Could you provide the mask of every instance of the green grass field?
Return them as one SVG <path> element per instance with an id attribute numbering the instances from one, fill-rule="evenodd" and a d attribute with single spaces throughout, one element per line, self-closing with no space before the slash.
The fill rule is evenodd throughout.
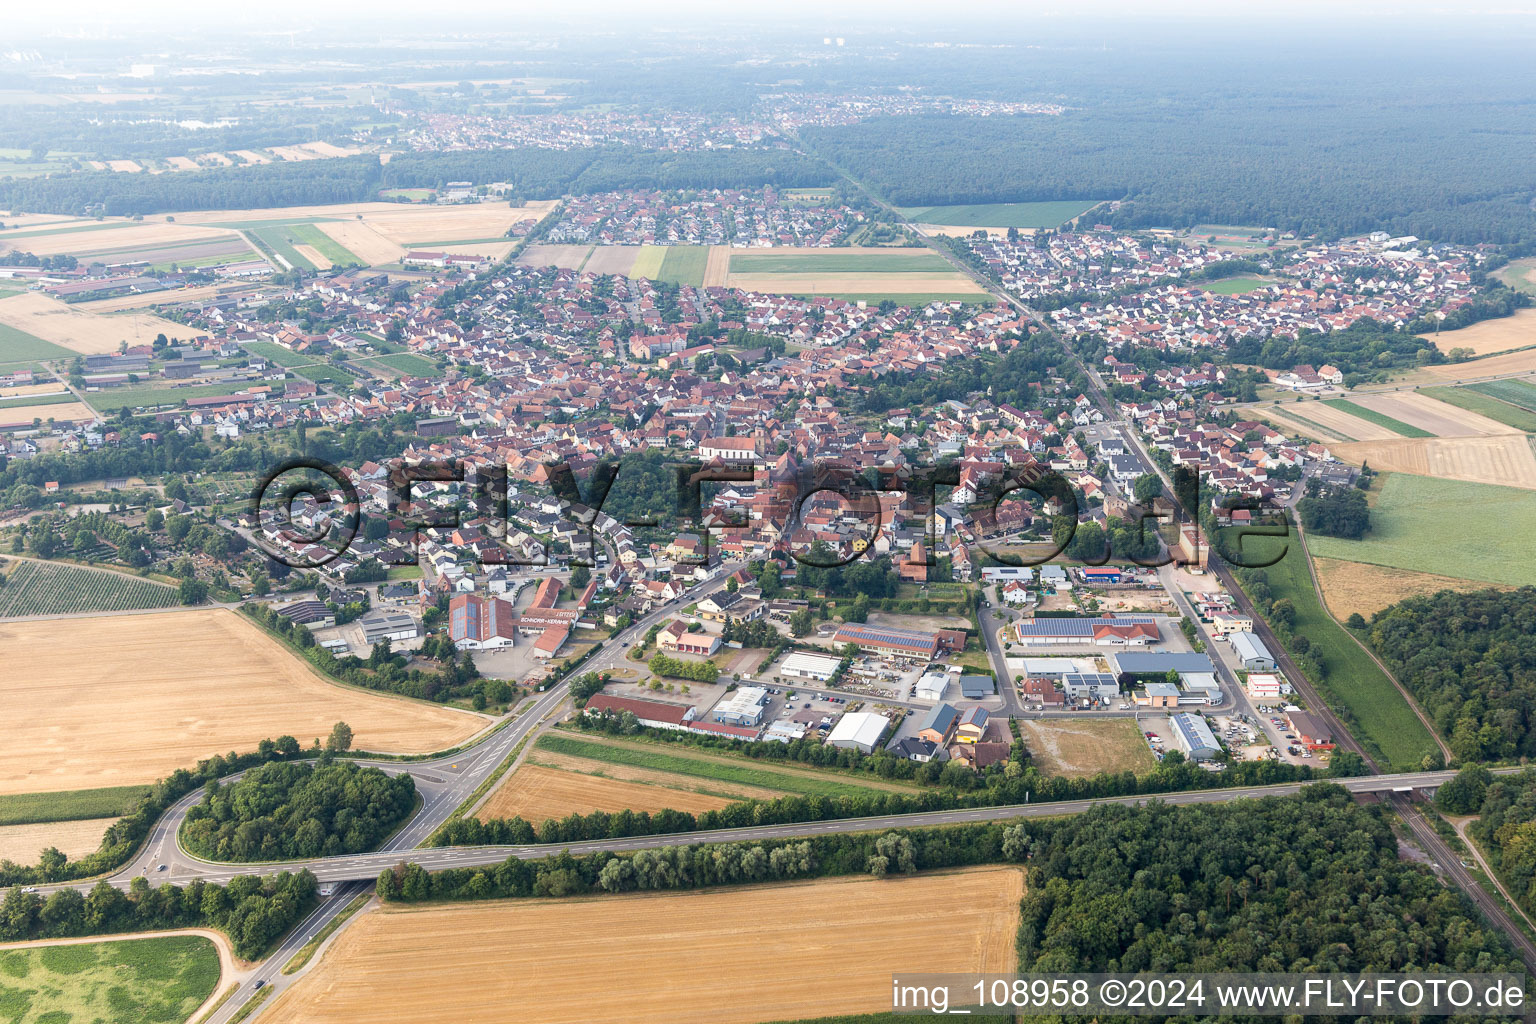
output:
<path id="1" fill-rule="evenodd" d="M 629 278 L 644 278 L 650 280 L 658 279 L 668 252 L 669 247 L 654 245 L 642 245 L 639 250 L 628 274 Z"/>
<path id="2" fill-rule="evenodd" d="M 1487 582 L 1526 586 L 1536 579 L 1536 556 L 1527 540 L 1536 534 L 1536 494 L 1529 490 L 1395 473 L 1389 475 L 1372 510 L 1372 528 L 1365 539 L 1354 541 L 1323 537 L 1311 538 L 1313 555 Z"/>
<path id="3" fill-rule="evenodd" d="M 29 948 L 0 952 L 0 1019 L 12 1024 L 181 1024 L 212 994 L 221 979 L 218 953 L 211 940 L 198 936 L 164 936 L 141 939 Z"/>
<path id="4" fill-rule="evenodd" d="M 729 269 L 730 273 L 824 273 L 878 273 L 895 272 L 950 273 L 954 270 L 943 257 L 926 249 L 892 249 L 887 253 L 851 253 L 830 249 L 825 251 L 793 253 L 748 253 L 731 255 Z"/>
<path id="5" fill-rule="evenodd" d="M 1536 412 L 1536 386 L 1526 380 L 1518 379 L 1505 379 L 1465 385 L 1467 389 L 1499 400 L 1526 410 Z"/>
<path id="6" fill-rule="evenodd" d="M 349 370 L 326 363 L 314 363 L 293 368 L 293 372 L 317 383 L 330 383 L 349 386 L 355 383 L 357 376 Z"/>
<path id="7" fill-rule="evenodd" d="M 243 384 L 228 383 L 222 384 L 175 387 L 147 386 L 131 386 L 87 393 L 87 402 L 100 413 L 115 412 L 120 409 L 159 405 L 180 405 L 189 399 L 220 396 L 230 394 L 247 386 Z"/>
<path id="8" fill-rule="evenodd" d="M 613 764 L 632 765 L 694 778 L 711 779 L 743 785 L 759 786 L 784 792 L 812 796 L 828 796 L 868 790 L 854 779 L 829 773 L 824 776 L 809 771 L 781 768 L 743 759 L 739 765 L 724 763 L 695 756 L 695 751 L 683 745 L 653 749 L 637 749 L 587 741 L 577 737 L 547 734 L 537 742 L 536 748 Z M 711 751 L 713 756 L 730 756 Z"/>
<path id="9" fill-rule="evenodd" d="M 1288 598 L 1295 607 L 1294 634 L 1308 638 L 1311 655 L 1325 667 L 1327 678 L 1311 680 L 1330 705 L 1347 709 L 1355 723 L 1350 729 L 1362 743 L 1378 752 L 1386 767 L 1400 770 L 1417 769 L 1425 756 L 1439 749 L 1401 693 L 1322 605 L 1313 589 L 1301 540 L 1295 535 L 1285 538 L 1248 537 L 1243 544 L 1252 561 L 1262 561 L 1281 543 L 1287 544 L 1286 554 L 1264 571 L 1275 599 Z M 1314 548 L 1313 555 L 1325 554 Z"/>
<path id="10" fill-rule="evenodd" d="M 652 279 L 680 285 L 701 286 L 708 261 L 709 246 L 680 245 L 667 247 L 658 274 Z"/>
<path id="11" fill-rule="evenodd" d="M 131 226 L 131 222 L 124 220 L 118 220 L 80 225 L 52 227 L 43 226 L 21 231 L 7 232 L 0 235 L 0 240 L 8 241 L 35 237 L 106 230 Z"/>
<path id="12" fill-rule="evenodd" d="M 76 354 L 70 350 L 37 337 L 8 325 L 0 324 L 0 363 L 20 362 L 38 360 L 73 359 Z"/>
<path id="13" fill-rule="evenodd" d="M 1504 267 L 1494 272 L 1494 276 L 1513 289 L 1536 296 L 1536 258 L 1529 257 L 1512 261 Z"/>
<path id="14" fill-rule="evenodd" d="M 148 786 L 125 786 L 62 792 L 20 794 L 0 796 L 0 826 L 83 820 L 121 816 L 133 809 L 148 791 Z"/>
<path id="15" fill-rule="evenodd" d="M 369 359 L 367 362 L 383 365 L 413 376 L 432 378 L 442 376 L 443 371 L 432 361 L 412 353 L 395 353 Z"/>
<path id="16" fill-rule="evenodd" d="M 0 617 L 161 608 L 179 604 L 179 591 L 168 585 L 70 564 L 27 561 L 6 562 L 6 584 L 0 591 Z"/>
<path id="17" fill-rule="evenodd" d="M 365 262 L 313 224 L 297 224 L 287 229 L 296 242 L 314 247 L 322 256 L 338 265 L 352 263 L 361 264 Z"/>
<path id="18" fill-rule="evenodd" d="M 1267 286 L 1274 282 L 1258 278 L 1242 277 L 1225 279 L 1197 285 L 1201 290 L 1215 294 L 1228 295 L 1244 294 Z"/>
<path id="19" fill-rule="evenodd" d="M 318 360 L 316 356 L 297 353 L 270 342 L 247 342 L 243 346 L 248 352 L 285 368 L 312 364 Z"/>
<path id="20" fill-rule="evenodd" d="M 435 194 L 434 190 L 427 188 L 394 188 L 390 189 L 381 189 L 379 195 L 383 198 L 404 198 L 416 202 L 426 201 Z"/>
<path id="21" fill-rule="evenodd" d="M 1098 204 L 1097 200 L 1065 200 L 1039 202 L 978 204 L 898 208 L 898 212 L 913 222 L 942 225 L 1005 228 L 1054 228 L 1081 215 Z"/>
<path id="22" fill-rule="evenodd" d="M 1409 438 L 1428 438 L 1437 436 L 1431 432 L 1413 426 L 1391 417 L 1344 399 L 1333 399 L 1323 403 L 1328 406 L 1340 410 Z"/>
<path id="23" fill-rule="evenodd" d="M 1419 389 L 1420 393 L 1446 403 L 1484 416 L 1524 432 L 1536 432 L 1536 413 L 1500 400 L 1466 386 L 1461 387 L 1442 386 Z"/>
<path id="24" fill-rule="evenodd" d="M 23 396 L 8 398 L 0 398 L 0 409 L 29 406 L 37 406 L 72 403 L 79 400 L 71 393 L 64 394 Z"/>

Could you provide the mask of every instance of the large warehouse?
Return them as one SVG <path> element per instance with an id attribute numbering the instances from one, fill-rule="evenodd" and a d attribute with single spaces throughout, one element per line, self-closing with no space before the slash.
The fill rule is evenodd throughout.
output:
<path id="1" fill-rule="evenodd" d="M 1107 617 L 1064 617 L 1060 618 L 1039 618 L 1018 623 L 1015 627 L 1016 638 L 1022 643 L 1032 646 L 1145 645 L 1160 640 L 1160 632 L 1154 619 L 1140 617 L 1111 618 Z"/>
<path id="2" fill-rule="evenodd" d="M 891 656 L 933 660 L 943 651 L 958 651 L 963 649 L 965 642 L 965 632 L 956 630 L 941 630 L 933 633 L 889 627 L 850 623 L 840 627 L 833 640 L 839 645 L 851 643 L 864 650 Z"/>
<path id="3" fill-rule="evenodd" d="M 786 657 L 777 672 L 786 678 L 811 679 L 823 682 L 829 681 L 836 672 L 842 660 L 834 657 L 800 652 L 796 652 Z"/>
<path id="4" fill-rule="evenodd" d="M 833 727 L 826 741 L 828 745 L 841 748 L 856 749 L 866 753 L 873 753 L 890 722 L 884 716 L 870 712 L 850 712 L 843 715 Z"/>
<path id="5" fill-rule="evenodd" d="M 1234 652 L 1241 661 L 1244 669 L 1250 671 L 1274 671 L 1277 666 L 1274 657 L 1264 644 L 1255 634 L 1246 632 L 1233 632 L 1230 636 Z"/>

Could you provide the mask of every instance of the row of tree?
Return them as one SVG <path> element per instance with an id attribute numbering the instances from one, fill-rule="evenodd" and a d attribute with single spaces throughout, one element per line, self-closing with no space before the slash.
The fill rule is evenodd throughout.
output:
<path id="1" fill-rule="evenodd" d="M 252 875 L 236 876 L 223 886 L 198 879 L 181 888 L 168 883 L 153 889 L 143 875 L 132 880 L 126 894 L 103 879 L 86 894 L 72 888 L 58 889 L 45 899 L 39 894 L 12 887 L 0 904 L 0 942 L 58 938 L 192 927 L 212 927 L 223 931 L 230 938 L 236 957 L 255 961 L 308 911 L 315 899 L 316 879 L 309 871 L 263 877 Z"/>

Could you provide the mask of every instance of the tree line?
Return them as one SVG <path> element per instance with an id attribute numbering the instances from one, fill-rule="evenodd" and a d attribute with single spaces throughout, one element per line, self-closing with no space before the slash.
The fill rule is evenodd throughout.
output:
<path id="1" fill-rule="evenodd" d="M 102 879 L 86 895 L 73 888 L 59 889 L 46 898 L 19 888 L 10 889 L 0 906 L 0 942 L 98 935 L 179 928 L 209 927 L 221 930 L 230 938 L 235 956 L 254 961 L 306 914 L 315 901 L 316 878 L 308 870 L 265 877 L 253 875 L 235 876 L 224 886 L 196 879 L 183 888 L 167 883 L 153 889 L 145 876 L 134 877 L 126 894 Z"/>

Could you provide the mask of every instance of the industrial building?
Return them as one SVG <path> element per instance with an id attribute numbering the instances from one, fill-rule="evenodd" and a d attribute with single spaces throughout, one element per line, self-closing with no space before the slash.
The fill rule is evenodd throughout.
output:
<path id="1" fill-rule="evenodd" d="M 371 646 L 385 640 L 392 642 L 400 642 L 414 639 L 420 635 L 420 627 L 416 619 L 407 613 L 395 610 L 375 610 L 367 613 L 358 619 L 358 624 L 363 630 L 365 643 Z"/>
<path id="2" fill-rule="evenodd" d="M 1219 743 L 1202 716 L 1186 712 L 1173 714 L 1169 718 L 1176 744 L 1191 760 L 1209 760 L 1218 756 L 1222 751 Z"/>
<path id="3" fill-rule="evenodd" d="M 1246 632 L 1234 632 L 1230 636 L 1234 652 L 1240 660 L 1244 669 L 1250 671 L 1274 671 L 1277 666 L 1275 659 L 1264 644 L 1255 634 Z"/>
<path id="4" fill-rule="evenodd" d="M 694 719 L 697 710 L 692 706 L 598 693 L 589 699 L 584 709 L 584 714 L 598 714 L 605 713 L 620 714 L 627 712 L 634 714 L 641 724 L 648 727 L 678 730 L 685 730 Z"/>
<path id="5" fill-rule="evenodd" d="M 1182 674 L 1214 673 L 1214 667 L 1210 658 L 1204 654 L 1181 652 L 1113 652 L 1107 656 L 1124 683 L 1128 683 L 1137 677 L 1164 676 L 1171 670 Z"/>
<path id="6" fill-rule="evenodd" d="M 941 671 L 925 673 L 921 676 L 914 687 L 913 699 L 929 701 L 940 701 L 944 699 L 948 688 L 949 678 L 947 673 Z"/>
<path id="7" fill-rule="evenodd" d="M 963 698 L 969 699 L 982 699 L 993 694 L 995 690 L 994 680 L 989 676 L 977 674 L 965 674 L 960 676 L 959 683 Z"/>
<path id="8" fill-rule="evenodd" d="M 835 635 L 834 642 L 840 645 L 851 643 L 864 650 L 892 656 L 933 661 L 942 652 L 954 652 L 964 649 L 966 633 L 958 630 L 943 630 L 929 632 L 851 623 L 842 626 Z"/>
<path id="9" fill-rule="evenodd" d="M 826 682 L 832 679 L 841 663 L 840 659 L 833 657 L 808 653 L 796 652 L 785 658 L 776 672 L 786 678 L 809 679 Z"/>
<path id="10" fill-rule="evenodd" d="M 1106 617 L 1066 617 L 1060 618 L 1038 618 L 1021 622 L 1015 626 L 1015 635 L 1020 642 L 1032 646 L 1106 646 L 1133 645 L 1138 646 L 1156 642 L 1161 639 L 1159 627 L 1153 619 L 1141 617 L 1112 618 Z"/>
<path id="11" fill-rule="evenodd" d="M 833 727 L 825 743 L 834 747 L 859 750 L 865 753 L 873 753 L 890 722 L 884 716 L 871 712 L 851 712 L 843 715 Z"/>
<path id="12" fill-rule="evenodd" d="M 758 726 L 763 718 L 768 697 L 766 688 L 754 686 L 744 686 L 726 695 L 713 709 L 711 713 L 714 720 L 724 724 L 743 726 Z"/>

